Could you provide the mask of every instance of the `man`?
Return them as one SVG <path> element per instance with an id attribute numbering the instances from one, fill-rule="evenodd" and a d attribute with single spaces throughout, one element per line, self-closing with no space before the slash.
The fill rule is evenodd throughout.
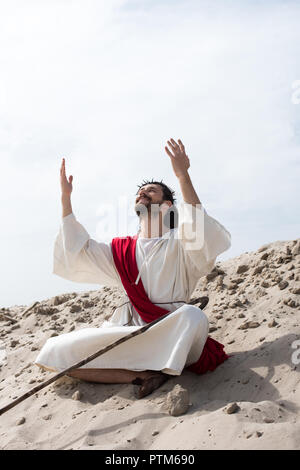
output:
<path id="1" fill-rule="evenodd" d="M 107 345 L 167 312 L 171 313 L 143 334 L 135 337 L 78 369 L 71 371 L 68 375 L 87 381 L 103 383 L 133 383 L 140 386 L 136 389 L 136 397 L 141 398 L 149 394 L 171 376 L 180 375 L 185 366 L 200 374 L 212 348 L 206 349 L 208 338 L 208 319 L 200 308 L 188 304 L 191 295 L 200 277 L 211 271 L 218 255 L 231 246 L 231 234 L 218 222 L 208 215 L 199 200 L 188 173 L 190 163 L 181 140 L 170 139 L 165 147 L 181 189 L 183 201 L 178 211 L 178 223 L 170 215 L 174 206 L 174 192 L 161 182 L 146 182 L 140 186 L 136 196 L 135 209 L 140 221 L 140 230 L 136 236 L 115 238 L 108 244 L 94 241 L 75 217 L 72 210 L 71 197 L 73 177 L 66 178 L 64 158 L 61 166 L 62 224 L 54 246 L 54 273 L 64 278 L 78 282 L 117 286 L 122 289 L 128 300 L 117 308 L 109 322 L 105 322 L 100 328 L 87 328 L 48 339 L 35 361 L 38 366 L 55 371 L 61 371 Z M 227 358 L 219 342 L 214 350 L 220 358 L 216 365 Z"/>

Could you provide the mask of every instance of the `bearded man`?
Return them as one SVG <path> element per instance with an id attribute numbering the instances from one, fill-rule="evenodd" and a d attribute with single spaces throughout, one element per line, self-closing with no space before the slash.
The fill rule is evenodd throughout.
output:
<path id="1" fill-rule="evenodd" d="M 92 283 L 121 288 L 127 300 L 116 308 L 112 317 L 98 328 L 84 328 L 48 339 L 38 355 L 35 364 L 43 368 L 60 372 L 88 356 L 168 312 L 167 316 L 141 335 L 136 336 L 81 367 L 72 371 L 68 375 L 85 381 L 101 383 L 134 383 L 137 398 L 145 397 L 171 377 L 180 375 L 185 368 L 199 374 L 214 369 L 227 358 L 222 345 L 208 336 L 209 322 L 202 309 L 188 303 L 199 279 L 213 269 L 218 255 L 227 250 L 231 245 L 231 236 L 225 227 L 207 213 L 194 188 L 189 174 L 190 162 L 181 140 L 169 139 L 165 149 L 179 183 L 183 201 L 177 209 L 173 191 L 161 181 L 144 181 L 137 191 L 135 203 L 135 211 L 139 218 L 140 226 L 138 233 L 133 236 L 112 238 L 111 243 L 98 242 L 92 238 L 76 218 L 72 210 L 71 199 L 73 176 L 67 177 L 63 158 L 60 172 L 62 211 L 62 222 L 54 246 L 54 262 L 53 273 L 61 277 L 75 282 Z"/>

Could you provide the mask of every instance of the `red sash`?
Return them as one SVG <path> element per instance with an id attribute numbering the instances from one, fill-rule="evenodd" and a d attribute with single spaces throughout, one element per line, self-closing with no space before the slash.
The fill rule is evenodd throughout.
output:
<path id="1" fill-rule="evenodd" d="M 161 308 L 152 303 L 148 297 L 140 278 L 136 286 L 135 281 L 138 275 L 138 269 L 136 261 L 135 251 L 136 247 L 137 235 L 134 236 L 118 237 L 111 240 L 112 251 L 114 262 L 120 276 L 123 285 L 132 304 L 143 320 L 148 323 L 168 313 L 168 310 Z M 220 364 L 230 357 L 224 351 L 224 345 L 210 337 L 208 337 L 200 357 L 197 362 L 187 367 L 187 369 L 198 374 L 203 374 L 209 370 L 212 371 Z"/>

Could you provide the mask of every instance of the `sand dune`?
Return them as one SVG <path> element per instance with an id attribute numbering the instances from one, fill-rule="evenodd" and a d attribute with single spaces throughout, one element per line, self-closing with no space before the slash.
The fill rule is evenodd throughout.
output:
<path id="1" fill-rule="evenodd" d="M 0 417 L 0 449 L 265 449 L 300 449 L 300 443 L 300 374 L 300 239 L 291 241 L 279 241 L 263 246 L 255 252 L 248 252 L 222 263 L 217 263 L 213 271 L 199 281 L 192 298 L 208 295 L 210 301 L 205 310 L 210 322 L 210 335 L 224 344 L 230 358 L 214 371 L 199 376 L 187 371 L 180 376 L 172 378 L 152 394 L 141 400 L 135 399 L 132 385 L 115 385 L 93 384 L 66 377 L 61 379 L 21 403 Z M 26 305 L 0 309 L 0 408 L 51 376 L 52 372 L 42 370 L 33 364 L 39 350 L 49 337 L 81 328 L 99 326 L 110 317 L 113 307 L 122 303 L 122 293 L 115 289 L 103 288 L 96 291 L 61 295 L 39 302 L 26 312 Z M 167 398 L 178 384 L 185 390 L 189 397 L 188 409 L 179 416 L 170 416 Z"/>

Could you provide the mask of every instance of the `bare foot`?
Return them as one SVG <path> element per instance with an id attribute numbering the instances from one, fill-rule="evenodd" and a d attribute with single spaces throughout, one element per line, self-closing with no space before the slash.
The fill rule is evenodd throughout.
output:
<path id="1" fill-rule="evenodd" d="M 144 397 L 150 394 L 168 380 L 171 377 L 167 374 L 161 373 L 157 373 L 154 375 L 144 379 L 138 378 L 132 381 L 132 384 L 136 385 L 139 387 L 135 387 L 134 391 L 135 397 L 139 399 Z"/>

